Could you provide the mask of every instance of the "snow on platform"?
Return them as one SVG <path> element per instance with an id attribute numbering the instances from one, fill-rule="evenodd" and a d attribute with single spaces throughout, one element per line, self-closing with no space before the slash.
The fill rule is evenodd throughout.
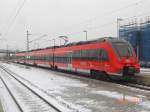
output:
<path id="1" fill-rule="evenodd" d="M 74 77 L 70 77 L 70 74 L 61 73 L 43 69 L 30 67 L 30 69 L 26 69 L 23 65 L 9 64 L 3 64 L 13 71 L 19 75 L 23 77 L 33 83 L 37 86 L 41 88 L 49 94 L 54 96 L 57 101 L 68 105 L 73 108 L 82 112 L 117 112 L 115 111 L 122 112 L 149 112 L 150 110 L 150 92 L 133 88 L 105 82 L 86 79 Z"/>
<path id="2" fill-rule="evenodd" d="M 140 70 L 142 75 L 143 74 L 150 75 L 150 69 L 148 68 L 141 68 Z"/>

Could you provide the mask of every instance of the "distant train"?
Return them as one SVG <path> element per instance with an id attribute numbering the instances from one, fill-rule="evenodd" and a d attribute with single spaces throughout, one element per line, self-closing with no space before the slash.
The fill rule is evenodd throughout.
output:
<path id="1" fill-rule="evenodd" d="M 71 43 L 67 45 L 57 46 L 55 46 L 47 48 L 42 49 L 32 50 L 27 53 L 26 51 L 22 52 L 16 53 L 14 57 L 15 62 L 19 63 L 32 64 L 30 65 L 42 66 L 51 68 L 56 69 L 60 69 L 72 71 L 77 72 L 84 72 L 92 76 L 93 77 L 100 76 L 102 72 L 104 74 L 105 74 L 110 77 L 118 78 L 128 76 L 134 76 L 135 74 L 140 72 L 140 65 L 135 53 L 132 47 L 127 41 L 120 39 L 110 37 L 106 37 L 104 38 L 100 38 L 100 39 L 83 42 Z"/>

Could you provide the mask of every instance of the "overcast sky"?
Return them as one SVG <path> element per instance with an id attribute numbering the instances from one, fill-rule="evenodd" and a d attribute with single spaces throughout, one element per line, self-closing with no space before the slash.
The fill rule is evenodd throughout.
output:
<path id="1" fill-rule="evenodd" d="M 20 11 L 19 9 L 23 3 L 24 0 L 0 0 L 0 32 L 5 40 L 1 40 L 0 48 L 6 48 L 7 44 L 9 48 L 14 49 L 20 49 L 24 50 L 26 46 L 25 44 L 26 40 L 26 29 L 32 34 L 29 38 L 32 40 L 45 34 L 49 36 L 44 38 L 40 41 L 32 42 L 30 46 L 32 48 L 42 47 L 46 47 L 52 45 L 52 41 L 44 41 L 49 39 L 56 38 L 61 35 L 67 35 L 70 42 L 77 41 L 81 41 L 85 40 L 85 33 L 82 31 L 87 30 L 88 32 L 88 39 L 93 39 L 105 36 L 117 36 L 116 23 L 118 17 L 126 20 L 120 24 L 133 20 L 133 18 L 128 20 L 124 18 L 126 18 L 138 15 L 145 14 L 137 18 L 144 18 L 150 15 L 150 0 L 25 0 L 24 4 Z M 57 44 L 60 44 L 60 39 L 56 39 Z M 61 43 L 63 43 L 63 40 L 61 40 Z"/>

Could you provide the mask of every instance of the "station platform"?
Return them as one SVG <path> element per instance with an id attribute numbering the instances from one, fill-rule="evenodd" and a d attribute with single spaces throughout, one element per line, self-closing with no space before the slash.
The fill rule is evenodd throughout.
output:
<path id="1" fill-rule="evenodd" d="M 136 80 L 137 78 L 138 82 L 142 83 L 146 85 L 149 85 L 150 87 L 150 69 L 148 69 L 142 68 L 140 74 L 136 75 Z"/>

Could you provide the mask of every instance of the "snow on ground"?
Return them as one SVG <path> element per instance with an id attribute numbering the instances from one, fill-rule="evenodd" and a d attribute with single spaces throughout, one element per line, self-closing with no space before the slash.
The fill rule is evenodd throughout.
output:
<path id="1" fill-rule="evenodd" d="M 150 110 L 150 92 L 144 91 L 142 91 L 138 89 L 129 88 L 125 88 L 122 86 L 105 82 L 88 80 L 85 80 L 73 77 L 69 77 L 70 75 L 71 74 L 67 74 L 58 72 L 53 72 L 53 71 L 36 68 L 30 67 L 30 69 L 26 69 L 23 65 L 9 64 L 3 64 L 13 71 L 19 75 L 23 77 L 33 83 L 37 86 L 41 88 L 49 94 L 55 96 L 55 97 L 58 101 L 63 102 L 71 106 L 72 107 L 82 111 L 83 112 L 101 112 L 99 111 L 108 112 L 117 112 L 115 111 L 122 112 L 149 112 Z"/>
<path id="2" fill-rule="evenodd" d="M 18 109 L 18 108 L 9 94 L 1 80 L 0 81 L 0 99 L 3 107 L 3 111 L 6 112 L 20 112 Z M 1 76 L 1 71 L 0 74 Z"/>
<path id="3" fill-rule="evenodd" d="M 150 68 L 141 68 L 140 71 L 143 75 L 144 74 L 150 75 Z"/>
<path id="4" fill-rule="evenodd" d="M 150 68 L 141 68 L 142 71 L 146 71 L 150 72 Z"/>

